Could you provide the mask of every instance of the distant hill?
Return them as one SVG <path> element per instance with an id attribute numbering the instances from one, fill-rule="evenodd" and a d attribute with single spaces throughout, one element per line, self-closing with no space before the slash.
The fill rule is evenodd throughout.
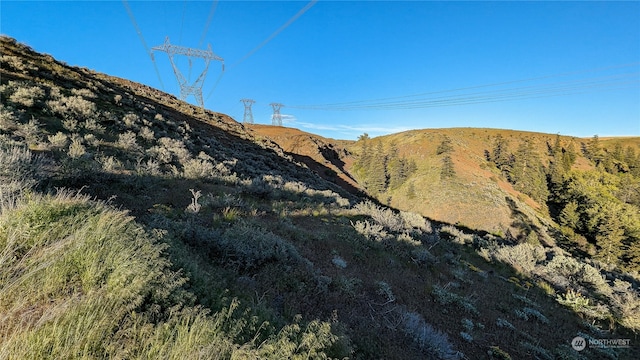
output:
<path id="1" fill-rule="evenodd" d="M 552 220 L 543 209 L 546 205 L 517 190 L 491 161 L 485 155 L 493 150 L 497 136 L 502 136 L 506 141 L 511 152 L 515 152 L 518 146 L 526 140 L 530 141 L 533 149 L 546 168 L 552 160 L 548 155 L 549 149 L 558 138 L 565 147 L 571 145 L 576 151 L 576 159 L 571 168 L 578 170 L 589 170 L 595 168 L 594 164 L 584 156 L 581 149 L 593 139 L 512 130 L 480 128 L 450 128 L 415 130 L 370 139 L 371 144 L 379 142 L 386 151 L 394 144 L 401 156 L 414 161 L 418 168 L 399 188 L 371 195 L 393 207 L 407 211 L 414 211 L 434 220 L 457 224 L 470 228 L 503 235 L 509 232 L 517 236 L 521 229 L 514 225 L 513 204 L 519 207 L 526 215 L 529 222 L 541 225 Z M 310 157 L 316 162 L 331 164 L 331 160 L 324 157 L 320 147 L 330 147 L 341 154 L 342 167 L 330 167 L 342 178 L 348 179 L 357 178 L 353 166 L 362 149 L 362 142 L 327 139 L 295 129 L 260 125 L 252 125 L 255 132 L 281 145 L 285 151 L 293 155 L 302 155 Z M 445 138 L 451 140 L 451 156 L 456 176 L 446 181 L 441 180 L 442 156 L 437 155 L 437 148 Z M 632 147 L 640 152 L 640 137 L 601 138 L 602 145 L 612 151 L 617 143 L 624 148 Z M 409 187 L 414 189 L 413 199 L 408 197 Z"/>
<path id="2" fill-rule="evenodd" d="M 554 146 L 555 136 L 480 129 L 420 130 L 352 142 L 327 139 L 293 129 L 239 124 L 226 115 L 197 108 L 157 89 L 65 64 L 4 36 L 0 37 L 0 329 L 0 359 L 150 358 L 172 359 L 639 359 L 640 299 L 637 269 L 639 225 L 636 139 L 561 139 L 561 146 Z M 540 165 L 517 149 L 529 137 L 529 153 L 539 152 Z M 599 339 L 621 339 L 622 348 L 596 347 Z M 589 348 L 577 352 L 570 343 L 577 336 L 586 340 Z M 498 135 L 509 144 L 495 152 Z M 549 183 L 534 182 L 548 175 Z M 574 159 L 569 144 L 577 148 Z"/>

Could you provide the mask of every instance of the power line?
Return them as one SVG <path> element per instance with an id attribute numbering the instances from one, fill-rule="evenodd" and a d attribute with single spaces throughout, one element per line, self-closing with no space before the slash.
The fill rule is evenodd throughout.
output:
<path id="1" fill-rule="evenodd" d="M 142 33 L 138 26 L 133 13 L 127 1 L 128 0 L 122 0 L 124 6 L 133 25 L 142 43 L 145 50 L 151 59 L 153 63 L 155 71 L 160 83 L 162 91 L 164 91 L 164 85 L 162 80 L 156 63 L 153 54 L 147 45 Z"/>
<path id="2" fill-rule="evenodd" d="M 210 24 L 213 18 L 218 2 L 218 0 L 214 0 L 212 3 L 211 9 L 204 28 L 203 33 L 199 42 L 198 47 L 201 47 L 204 41 Z"/>
<path id="3" fill-rule="evenodd" d="M 279 28 L 275 31 L 261 43 L 250 51 L 238 61 L 231 66 L 230 65 L 230 69 L 238 65 L 247 59 L 264 46 L 274 38 L 281 32 L 289 26 L 302 15 L 312 7 L 313 7 L 318 0 L 313 0 L 306 4 L 306 5 Z M 208 100 L 214 92 L 216 88 L 221 80 L 224 73 L 224 67 L 223 70 L 216 81 L 213 87 L 207 96 L 205 100 Z"/>
<path id="4" fill-rule="evenodd" d="M 183 3 L 183 7 L 181 24 L 180 31 L 179 42 L 177 43 L 181 44 L 182 42 L 182 36 L 184 25 L 184 21 L 186 12 L 187 4 L 187 0 L 184 0 Z"/>
<path id="5" fill-rule="evenodd" d="M 561 74 L 468 87 L 408 95 L 367 100 L 315 105 L 292 105 L 287 107 L 312 110 L 337 111 L 377 109 L 406 109 L 461 105 L 521 99 L 567 95 L 602 89 L 626 88 L 632 86 L 637 86 L 640 80 L 637 72 L 546 84 L 515 87 L 485 91 L 467 92 L 460 92 L 468 90 L 494 87 L 518 83 L 528 82 L 579 73 L 593 72 L 597 70 L 589 70 L 578 72 Z M 603 70 L 639 65 L 635 63 L 605 68 Z M 459 93 L 458 94 L 435 96 L 434 95 L 447 93 Z"/>
<path id="6" fill-rule="evenodd" d="M 281 32 L 289 26 L 302 15 L 312 7 L 313 7 L 318 0 L 312 0 L 304 7 L 284 24 L 257 46 L 250 51 L 243 57 L 238 61 L 231 66 L 230 68 L 234 67 L 241 63 L 251 56 L 274 38 Z"/>

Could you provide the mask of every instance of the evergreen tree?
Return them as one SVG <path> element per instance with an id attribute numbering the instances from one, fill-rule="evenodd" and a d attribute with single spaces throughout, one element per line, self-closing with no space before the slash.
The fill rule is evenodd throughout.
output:
<path id="1" fill-rule="evenodd" d="M 560 138 L 557 134 L 554 144 L 551 148 L 550 154 L 552 158 L 549 165 L 548 177 L 549 187 L 551 191 L 552 195 L 556 195 L 561 189 L 564 178 L 565 173 L 567 172 L 565 160 L 565 153 L 560 143 Z"/>
<path id="2" fill-rule="evenodd" d="M 387 167 L 387 171 L 389 178 L 389 189 L 395 189 L 399 187 L 403 184 L 407 177 L 405 159 L 400 158 L 396 144 L 392 142 L 390 148 L 388 156 Z"/>
<path id="3" fill-rule="evenodd" d="M 605 153 L 600 144 L 599 137 L 598 135 L 594 135 L 593 137 L 585 147 L 584 151 L 587 158 L 594 162 L 597 167 L 605 158 Z"/>
<path id="4" fill-rule="evenodd" d="M 410 175 L 416 171 L 416 164 L 414 160 L 400 157 L 398 149 L 395 143 L 392 143 L 387 158 L 387 165 L 388 187 L 390 189 L 396 189 L 406 182 Z"/>
<path id="5" fill-rule="evenodd" d="M 553 146 L 550 149 L 550 156 L 555 157 L 553 158 L 560 156 L 562 152 L 563 149 L 562 148 L 560 136 L 558 133 L 555 138 Z"/>
<path id="6" fill-rule="evenodd" d="M 630 174 L 636 177 L 640 177 L 640 156 L 637 156 L 635 150 L 632 146 L 628 146 L 625 151 L 624 160 L 627 165 L 628 165 Z"/>
<path id="7" fill-rule="evenodd" d="M 618 186 L 618 190 L 616 193 L 616 197 L 622 201 L 622 202 L 640 207 L 640 178 L 638 178 L 629 173 L 619 174 L 618 178 L 620 181 Z"/>
<path id="8" fill-rule="evenodd" d="M 614 148 L 611 154 L 614 159 L 621 162 L 625 161 L 624 152 L 622 145 L 623 144 L 617 143 L 614 146 Z"/>
<path id="9" fill-rule="evenodd" d="M 410 159 L 405 161 L 406 170 L 407 178 L 413 174 L 417 169 L 417 165 L 414 159 Z"/>
<path id="10" fill-rule="evenodd" d="M 624 154 L 624 161 L 630 166 L 635 163 L 637 162 L 638 158 L 637 158 L 635 149 L 631 146 L 627 146 L 627 147 Z"/>
<path id="11" fill-rule="evenodd" d="M 559 219 L 559 223 L 572 229 L 577 229 L 579 224 L 580 218 L 578 211 L 578 205 L 575 201 L 571 201 L 564 207 L 560 214 Z"/>
<path id="12" fill-rule="evenodd" d="M 509 179 L 511 171 L 513 156 L 509 153 L 508 146 L 508 141 L 500 134 L 498 134 L 495 139 L 494 142 L 493 150 L 491 154 L 491 158 L 495 165 L 502 171 L 503 175 Z"/>
<path id="13" fill-rule="evenodd" d="M 387 184 L 388 178 L 386 170 L 387 166 L 387 159 L 383 147 L 382 142 L 378 141 L 374 152 L 371 157 L 371 163 L 370 161 L 366 185 L 368 189 L 374 193 L 379 193 L 384 192 L 387 188 Z"/>
<path id="14" fill-rule="evenodd" d="M 451 179 L 455 177 L 455 171 L 453 162 L 451 156 L 447 154 L 442 159 L 441 180 L 447 180 Z"/>
<path id="15" fill-rule="evenodd" d="M 537 155 L 534 147 L 531 141 L 527 139 L 519 145 L 518 149 L 514 158 L 511 174 L 511 180 L 517 190 L 528 195 L 540 203 L 545 204 L 549 195 L 547 185 L 547 181 L 543 166 Z"/>
<path id="16" fill-rule="evenodd" d="M 407 193 L 407 197 L 412 200 L 415 199 L 416 195 L 414 183 L 412 182 L 410 182 L 408 186 Z"/>
<path id="17" fill-rule="evenodd" d="M 359 136 L 357 141 L 366 141 L 370 139 L 369 135 L 367 133 L 363 133 L 363 134 Z"/>
<path id="18" fill-rule="evenodd" d="M 443 140 L 439 145 L 436 150 L 436 154 L 439 155 L 444 154 L 448 154 L 452 152 L 453 148 L 451 140 L 446 134 Z"/>
<path id="19" fill-rule="evenodd" d="M 640 270 L 640 237 L 631 237 L 625 240 L 625 249 L 626 251 L 622 254 L 621 258 L 624 263 L 624 268 L 627 270 L 636 271 Z"/>
<path id="20" fill-rule="evenodd" d="M 619 259 L 623 253 L 623 248 L 624 230 L 620 221 L 618 212 L 613 209 L 608 209 L 612 212 L 608 212 L 604 218 L 604 220 L 598 227 L 598 231 L 596 237 L 595 236 L 596 243 L 599 248 L 595 256 L 595 258 L 600 260 L 608 264 L 618 265 Z"/>
<path id="21" fill-rule="evenodd" d="M 366 178 L 368 174 L 368 170 L 370 166 L 372 155 L 371 147 L 369 139 L 366 133 L 359 137 L 358 142 L 362 142 L 360 155 L 354 163 L 354 171 L 362 178 Z"/>
<path id="22" fill-rule="evenodd" d="M 562 157 L 562 161 L 564 168 L 565 172 L 568 172 L 576 161 L 577 155 L 573 141 L 572 143 L 571 141 L 567 147 L 566 151 L 564 151 Z"/>

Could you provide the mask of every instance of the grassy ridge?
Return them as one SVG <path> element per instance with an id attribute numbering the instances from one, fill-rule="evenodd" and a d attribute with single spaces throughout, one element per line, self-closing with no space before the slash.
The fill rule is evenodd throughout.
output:
<path id="1" fill-rule="evenodd" d="M 32 194 L 22 199 L 13 207 L 3 209 L 0 219 L 0 311 L 3 315 L 0 324 L 0 359 L 119 358 L 177 359 L 192 358 L 296 358 L 299 354 L 314 355 L 337 340 L 329 324 L 316 321 L 304 326 L 298 323 L 285 326 L 280 332 L 257 345 L 252 341 L 237 345 L 233 340 L 250 320 L 233 314 L 238 306 L 237 300 L 213 315 L 202 307 L 193 306 L 193 295 L 182 289 L 186 279 L 169 269 L 170 264 L 163 255 L 165 247 L 155 236 L 147 233 L 124 212 L 112 209 L 103 203 L 90 201 L 87 197 L 61 192 L 54 196 Z"/>

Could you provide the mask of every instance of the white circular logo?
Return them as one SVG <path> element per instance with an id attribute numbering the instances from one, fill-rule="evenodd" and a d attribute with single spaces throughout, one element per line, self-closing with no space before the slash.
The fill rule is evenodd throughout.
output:
<path id="1" fill-rule="evenodd" d="M 577 351 L 581 351 L 585 349 L 586 347 L 586 340 L 582 337 L 578 336 L 574 338 L 573 338 L 571 342 L 571 345 L 573 349 Z"/>

